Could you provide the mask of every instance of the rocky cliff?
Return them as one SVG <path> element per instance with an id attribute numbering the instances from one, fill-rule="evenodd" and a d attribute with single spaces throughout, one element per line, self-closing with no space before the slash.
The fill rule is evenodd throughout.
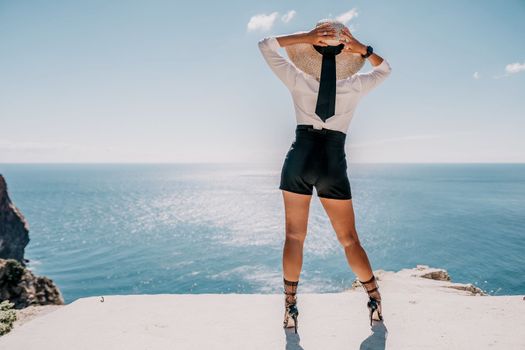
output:
<path id="1" fill-rule="evenodd" d="M 29 227 L 24 217 L 21 213 L 11 201 L 7 189 L 7 185 L 4 178 L 0 173 L 0 259 L 15 259 L 25 266 L 24 253 L 25 248 L 29 241 Z"/>
<path id="2" fill-rule="evenodd" d="M 60 291 L 50 278 L 39 276 L 35 276 L 26 266 L 27 259 L 24 259 L 24 250 L 29 241 L 29 229 L 28 224 L 22 214 L 11 201 L 8 194 L 6 182 L 3 176 L 0 174 L 0 301 L 7 300 L 14 303 L 14 307 L 18 309 L 33 305 L 64 304 L 63 298 Z"/>

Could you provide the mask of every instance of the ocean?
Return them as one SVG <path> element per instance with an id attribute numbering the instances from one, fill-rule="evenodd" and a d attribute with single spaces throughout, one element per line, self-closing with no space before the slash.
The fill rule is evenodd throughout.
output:
<path id="1" fill-rule="evenodd" d="M 282 248 L 284 241 L 284 208 L 279 183 L 280 167 L 261 164 L 0 164 L 0 174 L 5 175 L 11 198 L 29 222 L 30 241 L 24 253 L 34 274 L 48 276 L 58 285 L 67 304 L 80 297 L 116 294 L 196 293 L 282 293 Z M 525 295 L 525 164 L 349 164 L 348 172 L 351 184 L 357 231 L 374 269 L 397 270 L 422 264 L 447 269 L 453 282 L 472 283 L 492 295 Z M 356 277 L 348 265 L 342 249 L 314 189 L 311 206 L 299 292 L 338 292 L 349 288 Z"/>

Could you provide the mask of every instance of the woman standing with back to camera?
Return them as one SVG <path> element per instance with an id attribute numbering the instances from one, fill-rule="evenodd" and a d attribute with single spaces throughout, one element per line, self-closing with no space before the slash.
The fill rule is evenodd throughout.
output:
<path id="1" fill-rule="evenodd" d="M 346 134 L 356 106 L 360 99 L 389 76 L 391 68 L 387 61 L 375 53 L 370 45 L 366 45 L 357 40 L 341 22 L 327 19 L 319 21 L 313 30 L 280 36 L 268 36 L 258 41 L 259 49 L 271 69 L 290 91 L 293 99 L 297 123 L 294 140 L 286 155 L 281 172 L 280 187 L 284 198 L 286 235 L 283 251 L 283 278 L 285 298 L 285 311 L 283 327 L 294 327 L 296 334 L 298 325 L 297 290 L 302 264 L 304 243 L 306 236 L 310 203 L 314 187 L 344 250 L 348 263 L 369 296 L 368 306 L 370 322 L 382 320 L 381 295 L 367 255 L 360 243 L 355 225 L 350 185 L 347 173 L 345 146 Z M 367 73 L 359 73 L 367 58 L 374 68 Z M 290 61 L 279 54 L 278 47 L 285 47 Z"/>

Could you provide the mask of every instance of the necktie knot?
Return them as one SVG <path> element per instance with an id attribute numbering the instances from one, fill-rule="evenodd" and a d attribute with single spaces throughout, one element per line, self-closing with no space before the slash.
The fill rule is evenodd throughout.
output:
<path id="1" fill-rule="evenodd" d="M 340 44 L 336 46 L 323 46 L 313 45 L 317 52 L 318 52 L 324 56 L 334 56 L 340 53 L 344 47 L 344 44 Z"/>

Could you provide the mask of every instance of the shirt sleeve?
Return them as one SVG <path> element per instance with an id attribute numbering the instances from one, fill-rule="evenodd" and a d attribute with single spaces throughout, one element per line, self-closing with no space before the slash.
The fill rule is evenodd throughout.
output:
<path id="1" fill-rule="evenodd" d="M 291 90 L 294 88 L 296 82 L 296 78 L 299 73 L 298 68 L 288 59 L 280 55 L 278 50 L 281 46 L 274 36 L 268 36 L 258 41 L 258 46 L 265 60 L 271 69 L 280 80 Z"/>
<path id="2" fill-rule="evenodd" d="M 357 81 L 359 81 L 361 93 L 366 94 L 377 86 L 387 78 L 391 73 L 392 68 L 387 60 L 383 58 L 383 61 L 378 65 L 373 67 L 371 71 L 363 73 L 356 73 L 355 76 Z"/>

